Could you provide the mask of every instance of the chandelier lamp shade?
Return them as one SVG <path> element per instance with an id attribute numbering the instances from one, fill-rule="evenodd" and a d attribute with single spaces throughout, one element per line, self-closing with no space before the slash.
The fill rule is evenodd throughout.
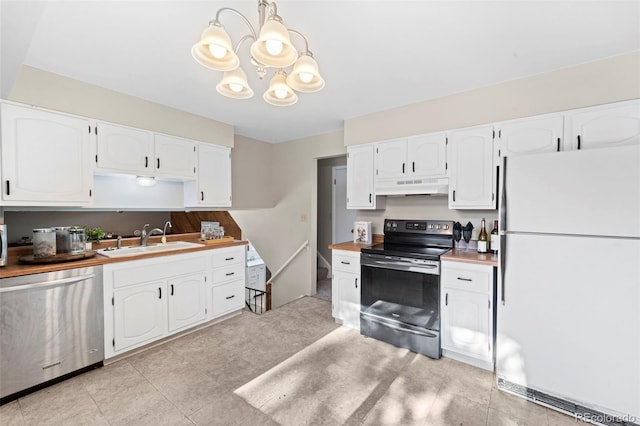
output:
<path id="1" fill-rule="evenodd" d="M 242 69 L 237 52 L 246 40 L 253 40 L 250 49 L 251 63 L 260 79 L 264 79 L 269 67 L 276 70 L 262 98 L 271 105 L 286 106 L 295 104 L 299 96 L 294 92 L 309 93 L 321 90 L 325 83 L 319 72 L 318 65 L 309 49 L 306 37 L 298 31 L 287 28 L 278 14 L 276 3 L 265 0 L 258 0 L 259 28 L 258 33 L 246 17 L 237 10 L 225 7 L 218 10 L 214 19 L 202 33 L 200 39 L 192 48 L 192 55 L 197 62 L 210 69 L 223 72 L 222 79 L 215 88 L 219 93 L 230 98 L 239 99 L 247 99 L 252 97 L 254 93 L 248 83 L 246 72 Z M 224 12 L 231 12 L 240 17 L 249 28 L 250 34 L 245 35 L 239 40 L 234 48 L 230 37 L 220 22 L 220 15 Z M 292 43 L 290 34 L 302 39 L 304 43 L 304 51 L 298 52 Z M 285 68 L 292 66 L 288 74 Z"/>

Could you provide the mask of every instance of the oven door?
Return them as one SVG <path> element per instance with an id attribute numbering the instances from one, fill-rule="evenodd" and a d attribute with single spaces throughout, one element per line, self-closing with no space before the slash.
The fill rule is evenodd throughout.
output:
<path id="1" fill-rule="evenodd" d="M 435 358 L 440 358 L 440 311 L 439 307 L 440 293 L 439 261 L 412 259 L 372 254 L 361 254 L 361 334 Z"/>

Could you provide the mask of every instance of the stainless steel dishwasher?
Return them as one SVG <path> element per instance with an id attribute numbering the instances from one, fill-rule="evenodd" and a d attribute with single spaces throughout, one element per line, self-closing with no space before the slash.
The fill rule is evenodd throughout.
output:
<path id="1" fill-rule="evenodd" d="M 104 356 L 102 266 L 81 268 L 0 279 L 0 403 L 7 402 L 41 384 L 102 363 Z"/>

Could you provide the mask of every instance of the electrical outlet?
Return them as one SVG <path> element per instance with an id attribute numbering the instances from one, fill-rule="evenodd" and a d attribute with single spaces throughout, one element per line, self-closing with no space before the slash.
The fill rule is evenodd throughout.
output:
<path id="1" fill-rule="evenodd" d="M 301 223 L 302 222 L 307 222 L 307 215 L 306 213 L 302 213 L 300 216 Z"/>

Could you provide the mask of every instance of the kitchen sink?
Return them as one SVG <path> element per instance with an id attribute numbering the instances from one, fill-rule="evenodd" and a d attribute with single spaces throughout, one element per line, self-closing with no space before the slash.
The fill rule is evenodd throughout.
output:
<path id="1" fill-rule="evenodd" d="M 125 246 L 120 249 L 110 248 L 101 249 L 97 250 L 97 253 L 108 257 L 125 257 L 159 252 L 170 251 L 203 246 L 202 244 L 183 241 L 178 241 L 174 242 L 168 242 L 164 244 L 161 243 L 157 244 L 150 244 L 146 246 Z"/>

